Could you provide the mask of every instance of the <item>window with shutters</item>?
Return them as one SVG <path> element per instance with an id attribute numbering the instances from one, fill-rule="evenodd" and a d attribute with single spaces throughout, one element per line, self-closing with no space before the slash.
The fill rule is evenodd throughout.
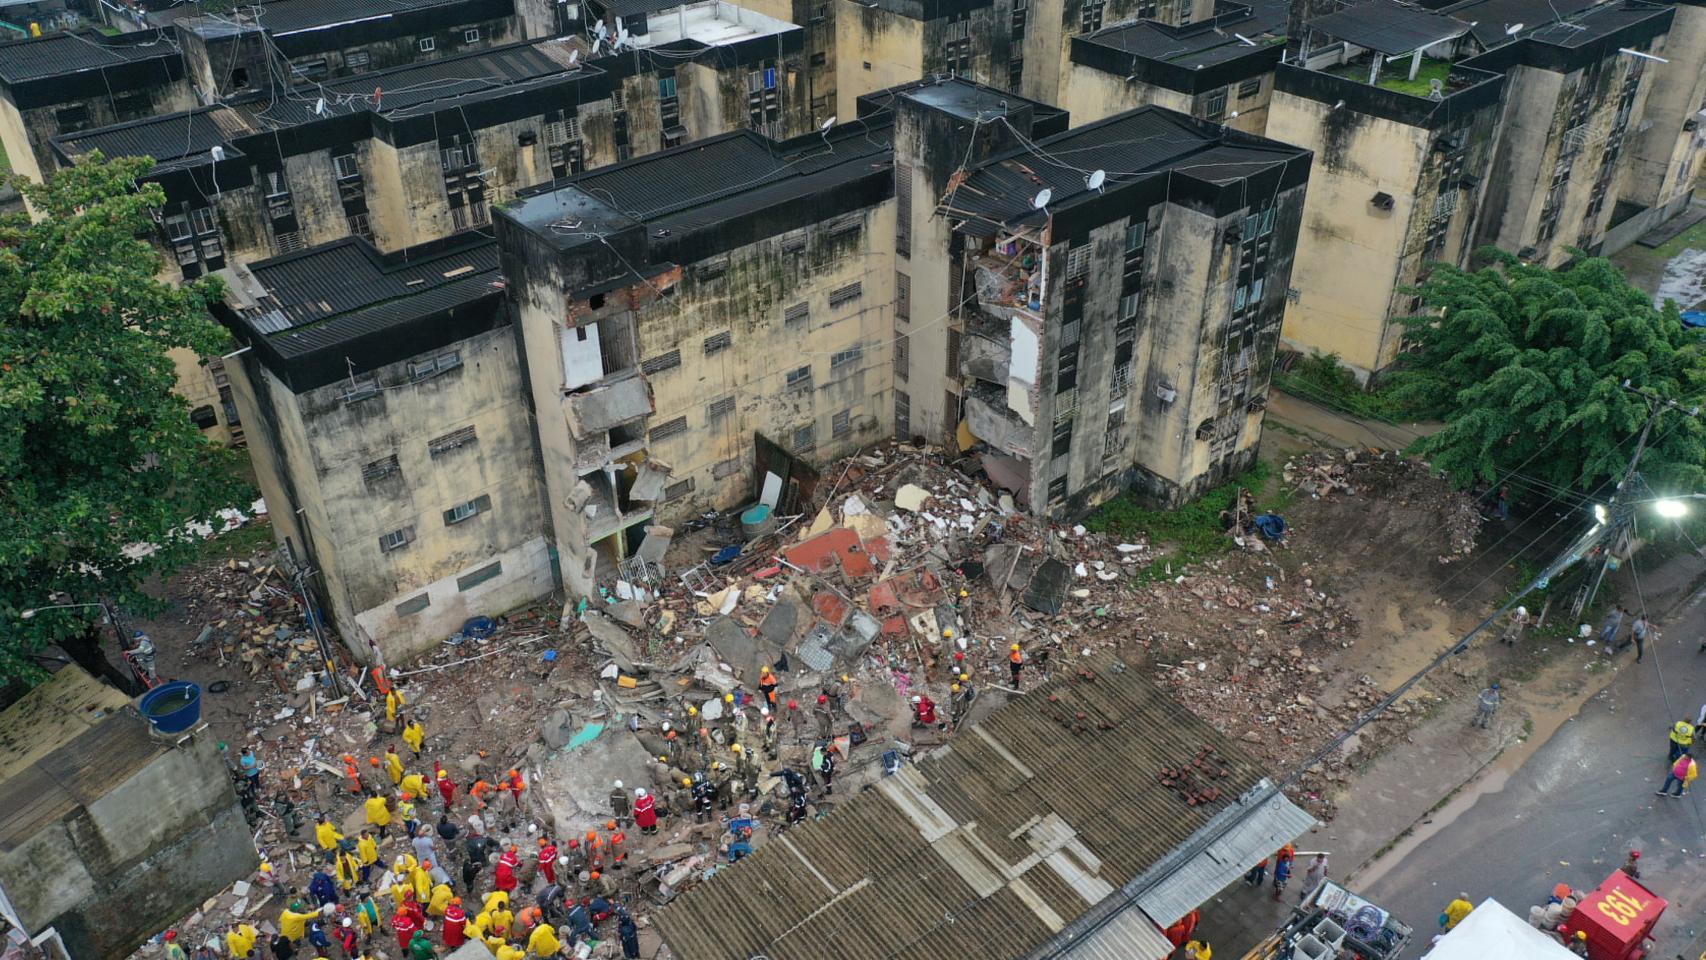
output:
<path id="1" fill-rule="evenodd" d="M 457 579 L 458 591 L 467 591 L 473 587 L 497 577 L 503 572 L 501 562 L 494 562 L 469 573 Z"/>
<path id="2" fill-rule="evenodd" d="M 1022 40 L 1026 26 L 1028 7 L 1028 0 L 1013 0 L 1011 14 L 1011 35 L 1015 43 Z"/>
<path id="3" fill-rule="evenodd" d="M 462 447 L 474 443 L 477 439 L 475 426 L 471 425 L 430 440 L 428 446 L 429 455 L 434 458 L 441 457 Z"/>
<path id="4" fill-rule="evenodd" d="M 421 381 L 460 367 L 462 363 L 459 351 L 450 351 L 425 360 L 410 362 L 409 367 L 410 380 Z"/>
<path id="5" fill-rule="evenodd" d="M 344 56 L 344 67 L 353 70 L 367 67 L 370 63 L 370 53 L 365 49 L 358 48 L 346 52 Z"/>
<path id="6" fill-rule="evenodd" d="M 412 527 L 404 527 L 385 534 L 378 538 L 381 551 L 387 553 L 407 547 L 414 538 L 414 531 Z"/>
<path id="7" fill-rule="evenodd" d="M 420 612 L 430 606 L 430 595 L 424 593 L 397 604 L 394 609 L 398 617 L 406 617 Z"/>
<path id="8" fill-rule="evenodd" d="M 861 345 L 856 345 L 848 349 L 831 354 L 831 372 L 840 372 L 853 365 L 857 364 L 862 357 L 863 349 Z"/>
<path id="9" fill-rule="evenodd" d="M 641 369 L 644 374 L 652 375 L 679 367 L 682 362 L 679 349 L 644 360 L 641 365 Z"/>
<path id="10" fill-rule="evenodd" d="M 815 424 L 809 424 L 795 428 L 793 434 L 792 451 L 798 455 L 812 451 L 815 447 Z"/>
<path id="11" fill-rule="evenodd" d="M 912 208 L 912 171 L 910 166 L 898 163 L 895 168 L 896 176 L 896 253 L 902 256 L 909 256 L 910 252 Z"/>
<path id="12" fill-rule="evenodd" d="M 830 238 L 841 238 L 856 235 L 863 229 L 863 218 L 857 214 L 844 214 L 825 223 L 823 230 Z"/>
<path id="13" fill-rule="evenodd" d="M 1067 494 L 1067 477 L 1063 475 L 1050 480 L 1047 495 L 1050 503 L 1057 503 L 1064 500 Z"/>
<path id="14" fill-rule="evenodd" d="M 910 420 L 910 397 L 905 391 L 895 390 L 895 436 L 904 439 L 911 437 Z"/>
<path id="15" fill-rule="evenodd" d="M 831 291 L 828 298 L 828 303 L 831 308 L 837 307 L 857 300 L 862 297 L 862 282 L 855 282 Z"/>
<path id="16" fill-rule="evenodd" d="M 809 319 L 809 303 L 801 302 L 786 308 L 784 312 L 784 318 L 785 326 L 792 327 L 803 324 Z"/>
<path id="17" fill-rule="evenodd" d="M 959 330 L 950 328 L 946 333 L 946 361 L 945 368 L 946 374 L 951 380 L 959 375 L 961 334 Z"/>
<path id="18" fill-rule="evenodd" d="M 657 442 L 686 433 L 688 424 L 686 416 L 680 416 L 664 423 L 651 430 L 648 436 L 650 441 Z"/>
<path id="19" fill-rule="evenodd" d="M 790 389 L 809 389 L 812 384 L 812 368 L 808 365 L 789 371 L 786 375 L 786 387 Z"/>
<path id="20" fill-rule="evenodd" d="M 1052 456 L 1057 458 L 1065 455 L 1070 452 L 1074 419 L 1066 418 L 1055 423 L 1053 430 L 1051 452 Z"/>
<path id="21" fill-rule="evenodd" d="M 732 343 L 732 332 L 724 331 L 704 339 L 703 344 L 704 355 L 709 356 L 729 348 Z"/>
<path id="22" fill-rule="evenodd" d="M 696 267 L 694 273 L 697 280 L 702 282 L 719 279 L 725 275 L 729 266 L 729 259 L 726 255 L 708 260 Z"/>
<path id="23" fill-rule="evenodd" d="M 695 482 L 693 478 L 688 478 L 666 487 L 663 496 L 665 502 L 675 501 L 688 495 L 695 490 Z"/>
<path id="24" fill-rule="evenodd" d="M 1067 267 L 1066 272 L 1068 279 L 1079 279 L 1086 276 L 1090 259 L 1091 247 L 1087 243 L 1070 248 L 1067 255 Z"/>
<path id="25" fill-rule="evenodd" d="M 910 276 L 897 270 L 895 276 L 895 288 L 896 292 L 895 307 L 895 318 L 904 321 L 910 320 Z"/>
<path id="26" fill-rule="evenodd" d="M 807 232 L 802 228 L 785 233 L 780 237 L 779 244 L 782 250 L 789 253 L 797 253 L 803 251 L 807 245 Z"/>
<path id="27" fill-rule="evenodd" d="M 742 461 L 738 457 L 721 461 L 713 465 L 712 476 L 717 479 L 724 479 L 740 474 L 742 470 Z"/>
<path id="28" fill-rule="evenodd" d="M 1081 9 L 1081 33 L 1088 34 L 1101 29 L 1103 23 L 1104 9 L 1105 5 L 1103 0 L 1085 0 Z"/>
<path id="29" fill-rule="evenodd" d="M 894 372 L 896 379 L 904 382 L 908 379 L 910 366 L 909 359 L 909 341 L 906 335 L 902 334 L 895 337 L 894 348 Z"/>
<path id="30" fill-rule="evenodd" d="M 366 464 L 362 469 L 362 476 L 365 483 L 371 485 L 385 478 L 400 473 L 400 465 L 398 456 L 394 454 Z"/>
<path id="31" fill-rule="evenodd" d="M 832 420 L 832 437 L 837 439 L 845 437 L 851 433 L 851 410 L 843 410 L 833 415 Z"/>
<path id="32" fill-rule="evenodd" d="M 715 420 L 733 413 L 735 409 L 735 399 L 732 395 L 714 401 L 707 406 L 706 412 L 708 420 Z"/>
<path id="33" fill-rule="evenodd" d="M 460 523 L 491 509 L 491 499 L 489 495 L 483 495 L 472 500 L 457 504 L 443 512 L 444 523 L 448 526 Z"/>
<path id="34" fill-rule="evenodd" d="M 1241 101 L 1249 99 L 1257 96 L 1261 93 L 1262 81 L 1260 78 L 1254 78 L 1242 82 L 1238 88 L 1238 96 Z"/>

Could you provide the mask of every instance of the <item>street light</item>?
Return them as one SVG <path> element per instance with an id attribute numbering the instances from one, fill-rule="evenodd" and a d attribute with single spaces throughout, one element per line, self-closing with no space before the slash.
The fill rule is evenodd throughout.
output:
<path id="1" fill-rule="evenodd" d="M 1676 519 L 1685 516 L 1688 512 L 1686 505 L 1678 500 L 1670 499 L 1661 499 L 1654 502 L 1654 509 L 1661 517 Z"/>
<path id="2" fill-rule="evenodd" d="M 85 602 L 87 603 L 58 604 L 26 609 L 20 612 L 19 617 L 26 620 L 34 618 L 39 612 L 58 609 L 97 607 L 101 609 L 108 620 L 116 626 L 116 622 L 107 606 L 101 602 Z"/>

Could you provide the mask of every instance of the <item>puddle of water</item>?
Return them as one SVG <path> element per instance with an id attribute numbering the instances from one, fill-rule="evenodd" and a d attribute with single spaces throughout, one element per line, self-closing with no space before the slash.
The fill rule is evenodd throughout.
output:
<path id="1" fill-rule="evenodd" d="M 1675 300 L 1682 309 L 1688 309 L 1706 298 L 1706 250 L 1687 249 L 1683 251 L 1666 264 L 1654 301 L 1655 306 L 1662 306 L 1666 299 Z"/>

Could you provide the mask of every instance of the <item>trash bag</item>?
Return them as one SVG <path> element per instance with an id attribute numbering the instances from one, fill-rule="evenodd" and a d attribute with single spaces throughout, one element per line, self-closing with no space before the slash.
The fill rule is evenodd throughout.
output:
<path id="1" fill-rule="evenodd" d="M 491 618 L 483 616 L 476 616 L 466 621 L 463 625 L 460 632 L 465 636 L 477 640 L 483 640 L 488 638 L 495 632 L 496 624 Z"/>
<path id="2" fill-rule="evenodd" d="M 1283 539 L 1287 530 L 1286 523 L 1282 517 L 1276 514 L 1266 513 L 1254 518 L 1253 523 L 1257 530 L 1265 539 L 1278 541 Z"/>

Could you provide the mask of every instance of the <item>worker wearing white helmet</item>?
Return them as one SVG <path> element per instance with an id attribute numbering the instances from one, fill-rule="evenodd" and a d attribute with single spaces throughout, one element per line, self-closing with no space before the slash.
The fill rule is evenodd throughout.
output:
<path id="1" fill-rule="evenodd" d="M 630 815 L 630 801 L 622 779 L 618 779 L 613 782 L 613 788 L 609 795 L 609 802 L 613 817 L 619 821 L 627 819 Z"/>
<path id="2" fill-rule="evenodd" d="M 641 787 L 635 789 L 635 799 L 633 805 L 633 814 L 634 822 L 643 834 L 649 835 L 657 833 L 657 816 L 655 806 L 655 798 L 651 796 L 645 788 Z"/>

